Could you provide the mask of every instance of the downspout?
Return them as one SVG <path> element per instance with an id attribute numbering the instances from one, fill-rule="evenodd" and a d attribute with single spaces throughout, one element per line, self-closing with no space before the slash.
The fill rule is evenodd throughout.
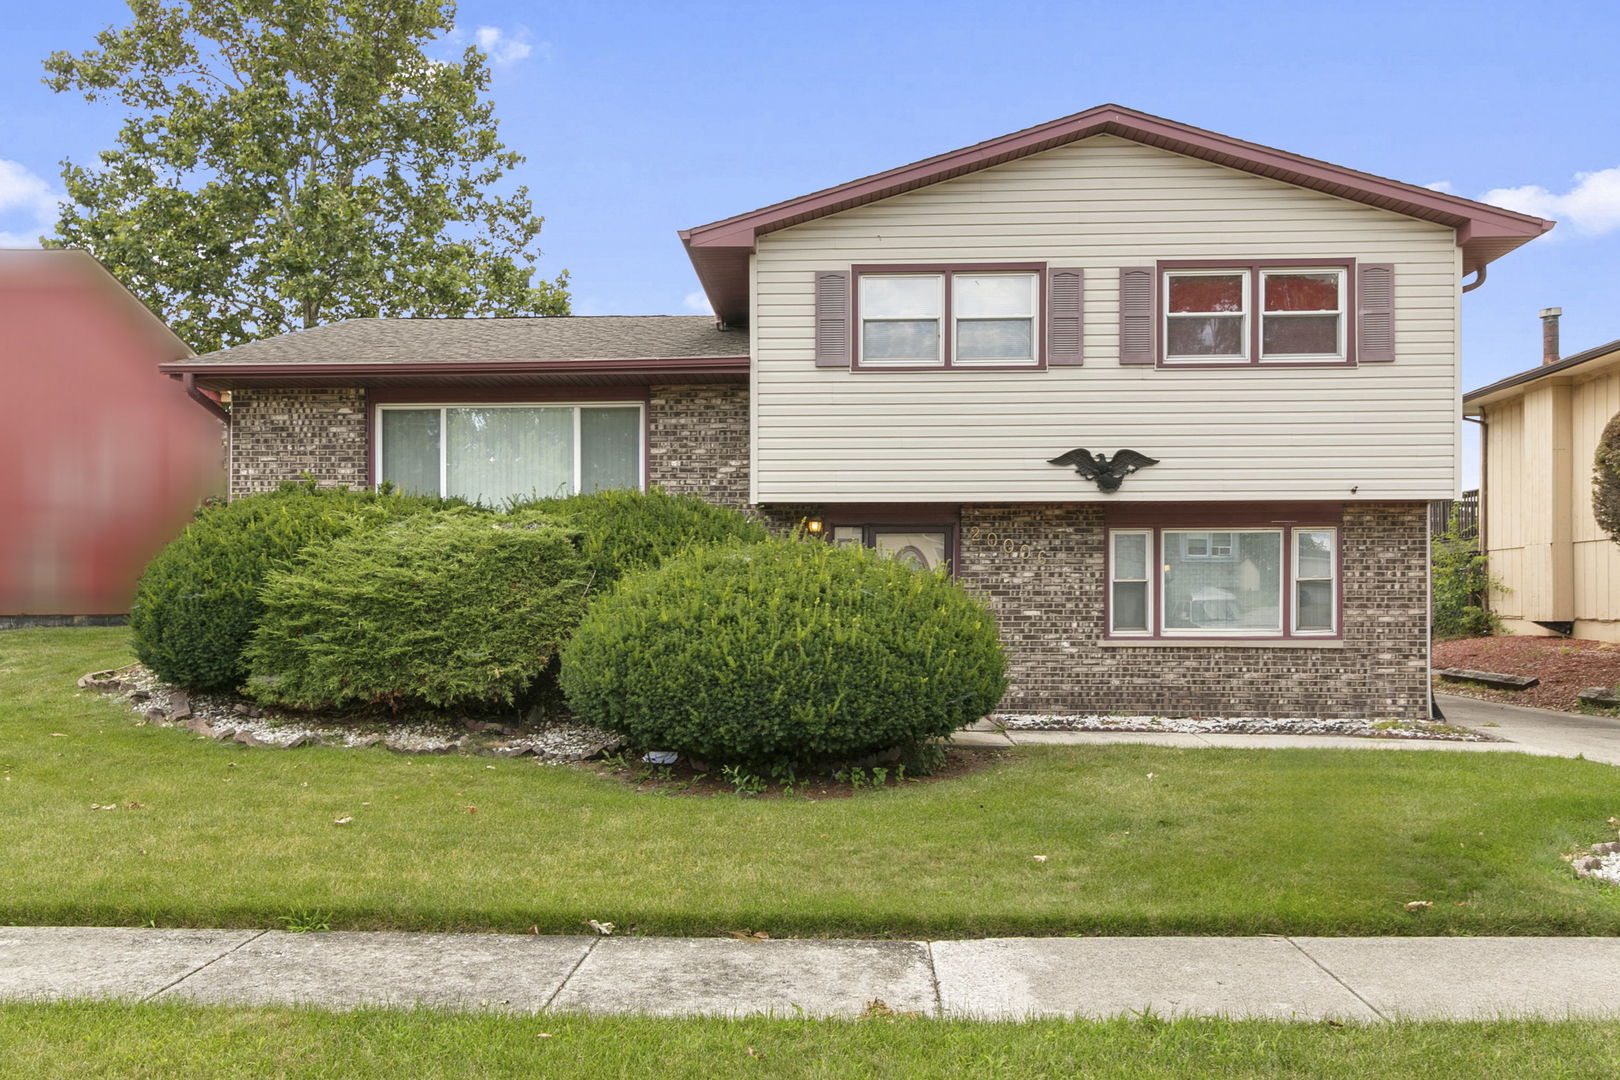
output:
<path id="1" fill-rule="evenodd" d="M 1475 280 L 1462 286 L 1461 292 L 1466 293 L 1478 288 L 1486 282 L 1487 278 L 1487 265 L 1482 265 L 1477 269 Z"/>
<path id="2" fill-rule="evenodd" d="M 213 399 L 196 387 L 194 373 L 186 373 L 180 376 L 187 395 L 205 408 L 214 416 L 228 427 L 230 423 L 230 412 Z"/>

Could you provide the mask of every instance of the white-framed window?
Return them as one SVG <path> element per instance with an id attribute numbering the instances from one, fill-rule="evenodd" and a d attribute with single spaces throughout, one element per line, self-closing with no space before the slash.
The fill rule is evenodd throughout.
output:
<path id="1" fill-rule="evenodd" d="M 1117 637 L 1287 637 L 1334 636 L 1338 631 L 1339 554 L 1337 529 L 1330 526 L 1273 526 L 1214 530 L 1164 527 L 1112 529 L 1108 535 L 1108 634 Z"/>
<path id="2" fill-rule="evenodd" d="M 1037 268 L 994 266 L 856 269 L 858 314 L 858 366 L 877 368 L 1000 367 L 1032 367 L 1040 365 L 1041 271 Z"/>
<path id="3" fill-rule="evenodd" d="M 1261 310 L 1260 361 L 1310 362 L 1343 361 L 1346 357 L 1346 270 L 1342 268 L 1290 268 L 1264 269 L 1260 271 Z"/>
<path id="4" fill-rule="evenodd" d="M 1113 635 L 1124 636 L 1131 635 L 1144 636 L 1152 633 L 1153 589 L 1153 576 L 1150 571 L 1153 560 L 1154 535 L 1152 530 L 1122 530 L 1110 532 L 1109 557 L 1109 632 Z"/>
<path id="5" fill-rule="evenodd" d="M 1164 357 L 1167 363 L 1247 362 L 1249 355 L 1250 274 L 1245 268 L 1172 270 L 1165 273 Z"/>
<path id="6" fill-rule="evenodd" d="M 952 308 L 954 331 L 952 362 L 958 366 L 1024 364 L 1033 365 L 1036 361 L 1036 319 L 1039 308 L 1038 292 L 1039 274 L 1023 272 L 995 272 L 975 273 L 959 271 L 952 274 Z"/>
<path id="7" fill-rule="evenodd" d="M 944 346 L 945 274 L 902 274 L 864 274 L 860 277 L 861 361 L 870 366 L 941 366 L 944 362 Z"/>
<path id="8" fill-rule="evenodd" d="M 1293 578 L 1292 627 L 1294 634 L 1331 634 L 1336 630 L 1338 598 L 1337 551 L 1337 531 L 1325 528 L 1296 528 L 1293 532 L 1292 574 Z"/>
<path id="9" fill-rule="evenodd" d="M 376 410 L 376 483 L 389 482 L 408 492 L 457 496 L 488 505 L 500 505 L 510 500 L 551 497 L 614 488 L 642 489 L 644 470 L 644 428 L 640 403 L 564 404 L 423 404 L 377 405 Z"/>

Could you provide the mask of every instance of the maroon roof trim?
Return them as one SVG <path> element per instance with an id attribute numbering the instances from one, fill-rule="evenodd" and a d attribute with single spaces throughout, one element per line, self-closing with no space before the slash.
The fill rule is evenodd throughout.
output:
<path id="1" fill-rule="evenodd" d="M 1464 253 L 1464 271 L 1469 273 L 1554 227 L 1554 222 L 1256 144 L 1109 103 L 1073 115 L 722 220 L 679 232 L 706 292 L 721 320 L 739 325 L 747 320 L 747 257 L 759 236 L 1095 135 L 1108 134 L 1454 228 Z"/>
<path id="2" fill-rule="evenodd" d="M 496 376 L 507 382 L 532 379 L 537 382 L 597 379 L 662 381 L 673 377 L 746 378 L 749 371 L 749 356 L 736 356 L 540 361 L 374 362 L 315 363 L 295 362 L 278 364 L 173 362 L 159 365 L 159 370 L 175 378 L 190 376 L 209 388 L 228 388 L 237 383 L 247 385 L 273 379 L 276 385 L 330 383 L 334 379 L 364 380 L 366 385 L 384 385 L 428 378 L 436 382 L 451 383 L 459 379 L 487 379 Z"/>

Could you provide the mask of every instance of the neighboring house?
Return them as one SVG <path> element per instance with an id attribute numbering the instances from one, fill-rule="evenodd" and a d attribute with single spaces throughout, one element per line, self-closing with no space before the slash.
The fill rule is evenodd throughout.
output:
<path id="1" fill-rule="evenodd" d="M 1599 529 L 1592 509 L 1594 457 L 1603 428 L 1620 412 L 1620 339 L 1560 359 L 1557 325 L 1561 310 L 1543 310 L 1543 365 L 1466 394 L 1463 411 L 1483 425 L 1481 542 L 1491 573 L 1505 588 L 1490 594 L 1489 607 L 1514 634 L 1555 634 L 1620 643 L 1620 545 Z"/>
<path id="2" fill-rule="evenodd" d="M 240 494 L 307 471 L 333 484 L 378 481 L 485 497 L 642 481 L 749 507 L 784 525 L 808 521 L 832 542 L 866 544 L 952 571 L 993 605 L 1010 650 L 1009 710 L 1339 717 L 1428 715 L 1427 506 L 1456 495 L 1459 451 L 1458 318 L 1462 278 L 1552 227 L 1550 222 L 1300 157 L 1111 105 L 681 233 L 718 320 L 692 317 L 349 322 L 164 366 L 168 372 L 232 394 L 231 485 Z M 1080 447 L 1109 457 L 1126 448 L 1156 460 L 1108 490 L 1052 460 Z"/>
<path id="3" fill-rule="evenodd" d="M 141 570 L 208 493 L 221 491 L 221 426 L 175 392 L 154 366 L 191 355 L 191 350 L 87 254 L 74 251 L 0 250 L 0 378 L 8 414 L 0 429 L 0 458 L 7 466 L 0 481 L 0 626 L 106 620 L 126 613 Z"/>

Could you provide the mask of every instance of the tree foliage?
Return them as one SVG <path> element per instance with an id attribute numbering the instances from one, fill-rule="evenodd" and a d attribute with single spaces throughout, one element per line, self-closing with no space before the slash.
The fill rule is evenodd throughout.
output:
<path id="1" fill-rule="evenodd" d="M 456 63 L 436 62 L 423 47 L 454 27 L 455 4 L 446 0 L 129 0 L 132 21 L 96 35 L 98 48 L 78 55 L 57 51 L 45 62 L 49 87 L 123 105 L 126 119 L 98 167 L 63 162 L 68 202 L 49 245 L 87 249 L 200 352 L 347 317 L 567 314 L 567 275 L 530 284 L 540 225 L 525 187 L 498 194 L 498 182 L 524 159 L 499 141 L 485 54 L 469 46 Z"/>
<path id="2" fill-rule="evenodd" d="M 1599 441 L 1595 456 L 1593 486 L 1593 509 L 1598 524 L 1616 543 L 1620 543 L 1620 414 L 1616 414 L 1607 424 Z"/>

